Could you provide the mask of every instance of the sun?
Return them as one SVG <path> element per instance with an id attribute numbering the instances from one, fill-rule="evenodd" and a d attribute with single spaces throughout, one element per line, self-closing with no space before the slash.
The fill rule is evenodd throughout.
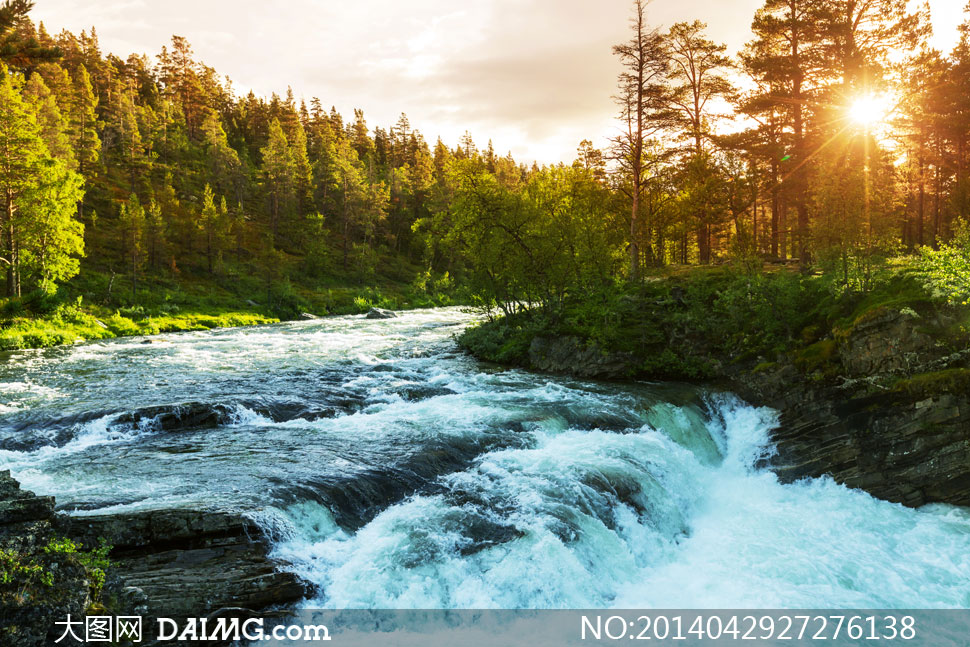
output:
<path id="1" fill-rule="evenodd" d="M 883 121 L 889 113 L 890 107 L 886 96 L 868 95 L 857 98 L 849 108 L 849 115 L 855 123 L 865 126 L 873 126 Z"/>

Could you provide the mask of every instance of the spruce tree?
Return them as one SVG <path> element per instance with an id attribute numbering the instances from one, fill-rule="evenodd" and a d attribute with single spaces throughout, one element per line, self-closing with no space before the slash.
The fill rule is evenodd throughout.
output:
<path id="1" fill-rule="evenodd" d="M 22 223 L 20 211 L 22 197 L 36 187 L 38 172 L 49 155 L 34 117 L 20 93 L 22 82 L 19 76 L 12 76 L 5 65 L 0 64 L 0 204 L 2 208 L 0 215 L 0 240 L 0 261 L 6 270 L 6 293 L 8 297 L 21 296 L 20 266 L 22 245 L 20 227 Z"/>

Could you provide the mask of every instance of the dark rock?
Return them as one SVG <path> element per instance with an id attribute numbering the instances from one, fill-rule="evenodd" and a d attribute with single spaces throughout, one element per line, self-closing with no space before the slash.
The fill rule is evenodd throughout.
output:
<path id="1" fill-rule="evenodd" d="M 398 316 L 393 312 L 388 310 L 377 308 L 372 308 L 366 313 L 365 317 L 368 319 L 388 319 L 395 318 Z"/>
<path id="2" fill-rule="evenodd" d="M 853 379 L 819 379 L 784 361 L 767 370 L 746 373 L 733 379 L 728 386 L 748 401 L 780 410 L 780 424 L 772 437 L 778 452 L 770 464 L 784 481 L 828 475 L 840 483 L 867 491 L 877 497 L 913 507 L 933 502 L 970 506 L 970 393 L 949 388 L 945 381 L 927 388 L 899 389 L 900 380 L 965 361 L 964 353 L 949 354 L 921 329 L 919 318 L 912 312 L 886 310 L 855 326 L 839 347 L 838 367 L 843 374 L 860 377 Z"/>
<path id="3" fill-rule="evenodd" d="M 628 376 L 632 372 L 633 364 L 632 355 L 625 353 L 610 353 L 602 350 L 593 342 L 586 342 L 576 337 L 537 337 L 532 340 L 529 350 L 529 360 L 532 368 L 540 371 L 573 375 L 581 377 L 594 377 L 612 379 Z"/>
<path id="4" fill-rule="evenodd" d="M 204 616 L 222 607 L 240 607 L 255 609 L 298 601 L 306 595 L 308 588 L 296 575 L 280 570 L 286 565 L 268 558 L 270 547 L 262 529 L 254 522 L 240 515 L 226 512 L 199 510 L 160 510 L 66 518 L 63 522 L 65 532 L 87 547 L 94 547 L 102 536 L 113 548 L 110 556 L 118 575 L 127 587 L 139 588 L 147 598 L 144 603 L 149 615 L 179 618 Z"/>
<path id="5" fill-rule="evenodd" d="M 26 578 L 15 574 L 10 581 L 0 581 L 0 645 L 7 647 L 39 647 L 53 643 L 59 636 L 52 636 L 47 633 L 56 630 L 55 622 L 64 620 L 68 614 L 76 618 L 81 617 L 88 605 L 88 583 L 85 570 L 75 559 L 63 554 L 46 552 L 44 548 L 53 537 L 54 501 L 52 497 L 40 496 L 22 489 L 7 470 L 0 473 L 0 549 L 12 555 L 21 565 L 39 567 L 49 579 L 46 583 L 39 577 Z"/>
<path id="6" fill-rule="evenodd" d="M 54 510 L 54 497 L 36 496 L 33 492 L 21 490 L 18 482 L 11 477 L 10 470 L 0 472 L 0 535 L 8 534 L 10 527 L 28 522 L 48 521 L 52 518 Z M 8 529 L 6 533 L 4 529 Z"/>
<path id="7" fill-rule="evenodd" d="M 924 356 L 934 348 L 935 343 L 932 337 L 919 329 L 916 312 L 887 309 L 878 311 L 853 327 L 846 339 L 839 346 L 839 355 L 846 374 L 853 377 L 887 373 L 899 373 L 909 371 L 925 360 Z"/>
<path id="8" fill-rule="evenodd" d="M 270 546 L 260 526 L 237 513 L 201 510 L 166 510 L 73 517 L 54 514 L 54 499 L 22 490 L 8 471 L 0 473 L 0 549 L 14 552 L 22 562 L 40 565 L 51 577 L 51 586 L 38 580 L 25 587 L 22 582 L 0 583 L 0 645 L 7 647 L 39 647 L 53 643 L 60 635 L 51 635 L 68 616 L 81 619 L 91 604 L 86 570 L 71 554 L 46 552 L 44 548 L 53 537 L 70 537 L 83 551 L 95 548 L 103 537 L 111 547 L 111 563 L 103 596 L 106 614 L 145 616 L 145 627 L 154 627 L 153 617 L 203 617 L 224 608 L 243 609 L 248 614 L 303 599 L 309 587 L 295 575 L 282 570 L 286 565 L 268 557 Z"/>
<path id="9" fill-rule="evenodd" d="M 211 428 L 226 424 L 232 420 L 234 409 L 226 405 L 197 402 L 189 402 L 173 405 L 166 405 L 142 408 L 119 416 L 116 422 L 123 424 L 142 424 L 150 421 L 153 428 L 160 431 L 170 431 L 188 429 Z"/>

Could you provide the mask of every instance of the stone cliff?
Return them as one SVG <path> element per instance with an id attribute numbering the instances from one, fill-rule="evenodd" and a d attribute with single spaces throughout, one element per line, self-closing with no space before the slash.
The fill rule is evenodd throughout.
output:
<path id="1" fill-rule="evenodd" d="M 799 352 L 770 363 L 732 363 L 729 358 L 712 358 L 722 375 L 713 385 L 736 393 L 751 403 L 780 410 L 780 425 L 772 437 L 778 452 L 770 466 L 785 480 L 828 475 L 848 486 L 863 489 L 880 498 L 914 507 L 935 501 L 970 506 L 970 349 L 955 349 L 930 332 L 954 324 L 946 319 L 927 321 L 907 309 L 882 308 L 869 314 L 852 326 Z M 627 353 L 611 353 L 573 336 L 534 338 L 529 348 L 528 366 L 534 370 L 613 380 L 636 373 L 638 359 Z"/>

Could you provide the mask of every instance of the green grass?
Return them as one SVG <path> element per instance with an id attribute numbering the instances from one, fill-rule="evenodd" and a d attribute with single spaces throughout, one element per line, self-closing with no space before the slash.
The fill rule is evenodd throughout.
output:
<path id="1" fill-rule="evenodd" d="M 6 321 L 5 326 L 0 332 L 0 351 L 50 347 L 90 340 L 97 340 L 131 336 L 154 335 L 161 333 L 210 329 L 222 327 L 247 326 L 274 323 L 279 319 L 249 312 L 227 312 L 216 314 L 188 313 L 174 316 L 147 317 L 140 319 L 127 317 L 117 313 L 99 316 L 83 311 L 67 319 L 58 314 L 47 318 L 19 318 Z"/>
<path id="2" fill-rule="evenodd" d="M 475 356 L 509 364 L 528 365 L 528 347 L 533 336 L 574 336 L 595 342 L 602 350 L 632 353 L 639 376 L 654 379 L 700 380 L 720 376 L 727 365 L 742 370 L 764 370 L 784 356 L 799 369 L 821 381 L 835 377 L 840 369 L 838 344 L 857 327 L 889 311 L 908 309 L 920 316 L 921 330 L 946 346 L 965 347 L 970 326 L 970 311 L 953 306 L 933 293 L 912 269 L 912 263 L 903 258 L 884 267 L 868 292 L 847 290 L 829 275 L 804 274 L 787 267 L 768 267 L 758 272 L 742 271 L 726 266 L 711 268 L 675 268 L 659 272 L 636 285 L 617 284 L 570 297 L 561 313 L 540 312 L 487 322 L 465 332 L 458 342 Z"/>
<path id="3" fill-rule="evenodd" d="M 467 302 L 448 276 L 436 276 L 420 272 L 411 281 L 380 279 L 382 283 L 361 286 L 335 276 L 325 281 L 296 283 L 277 281 L 270 288 L 257 277 L 230 274 L 211 276 L 183 276 L 156 278 L 139 283 L 135 292 L 120 278 L 89 270 L 51 294 L 38 291 L 13 299 L 0 299 L 0 351 L 49 347 L 89 340 L 265 324 L 298 318 L 303 312 L 319 316 L 363 313 L 374 307 L 396 310 L 456 305 Z"/>

